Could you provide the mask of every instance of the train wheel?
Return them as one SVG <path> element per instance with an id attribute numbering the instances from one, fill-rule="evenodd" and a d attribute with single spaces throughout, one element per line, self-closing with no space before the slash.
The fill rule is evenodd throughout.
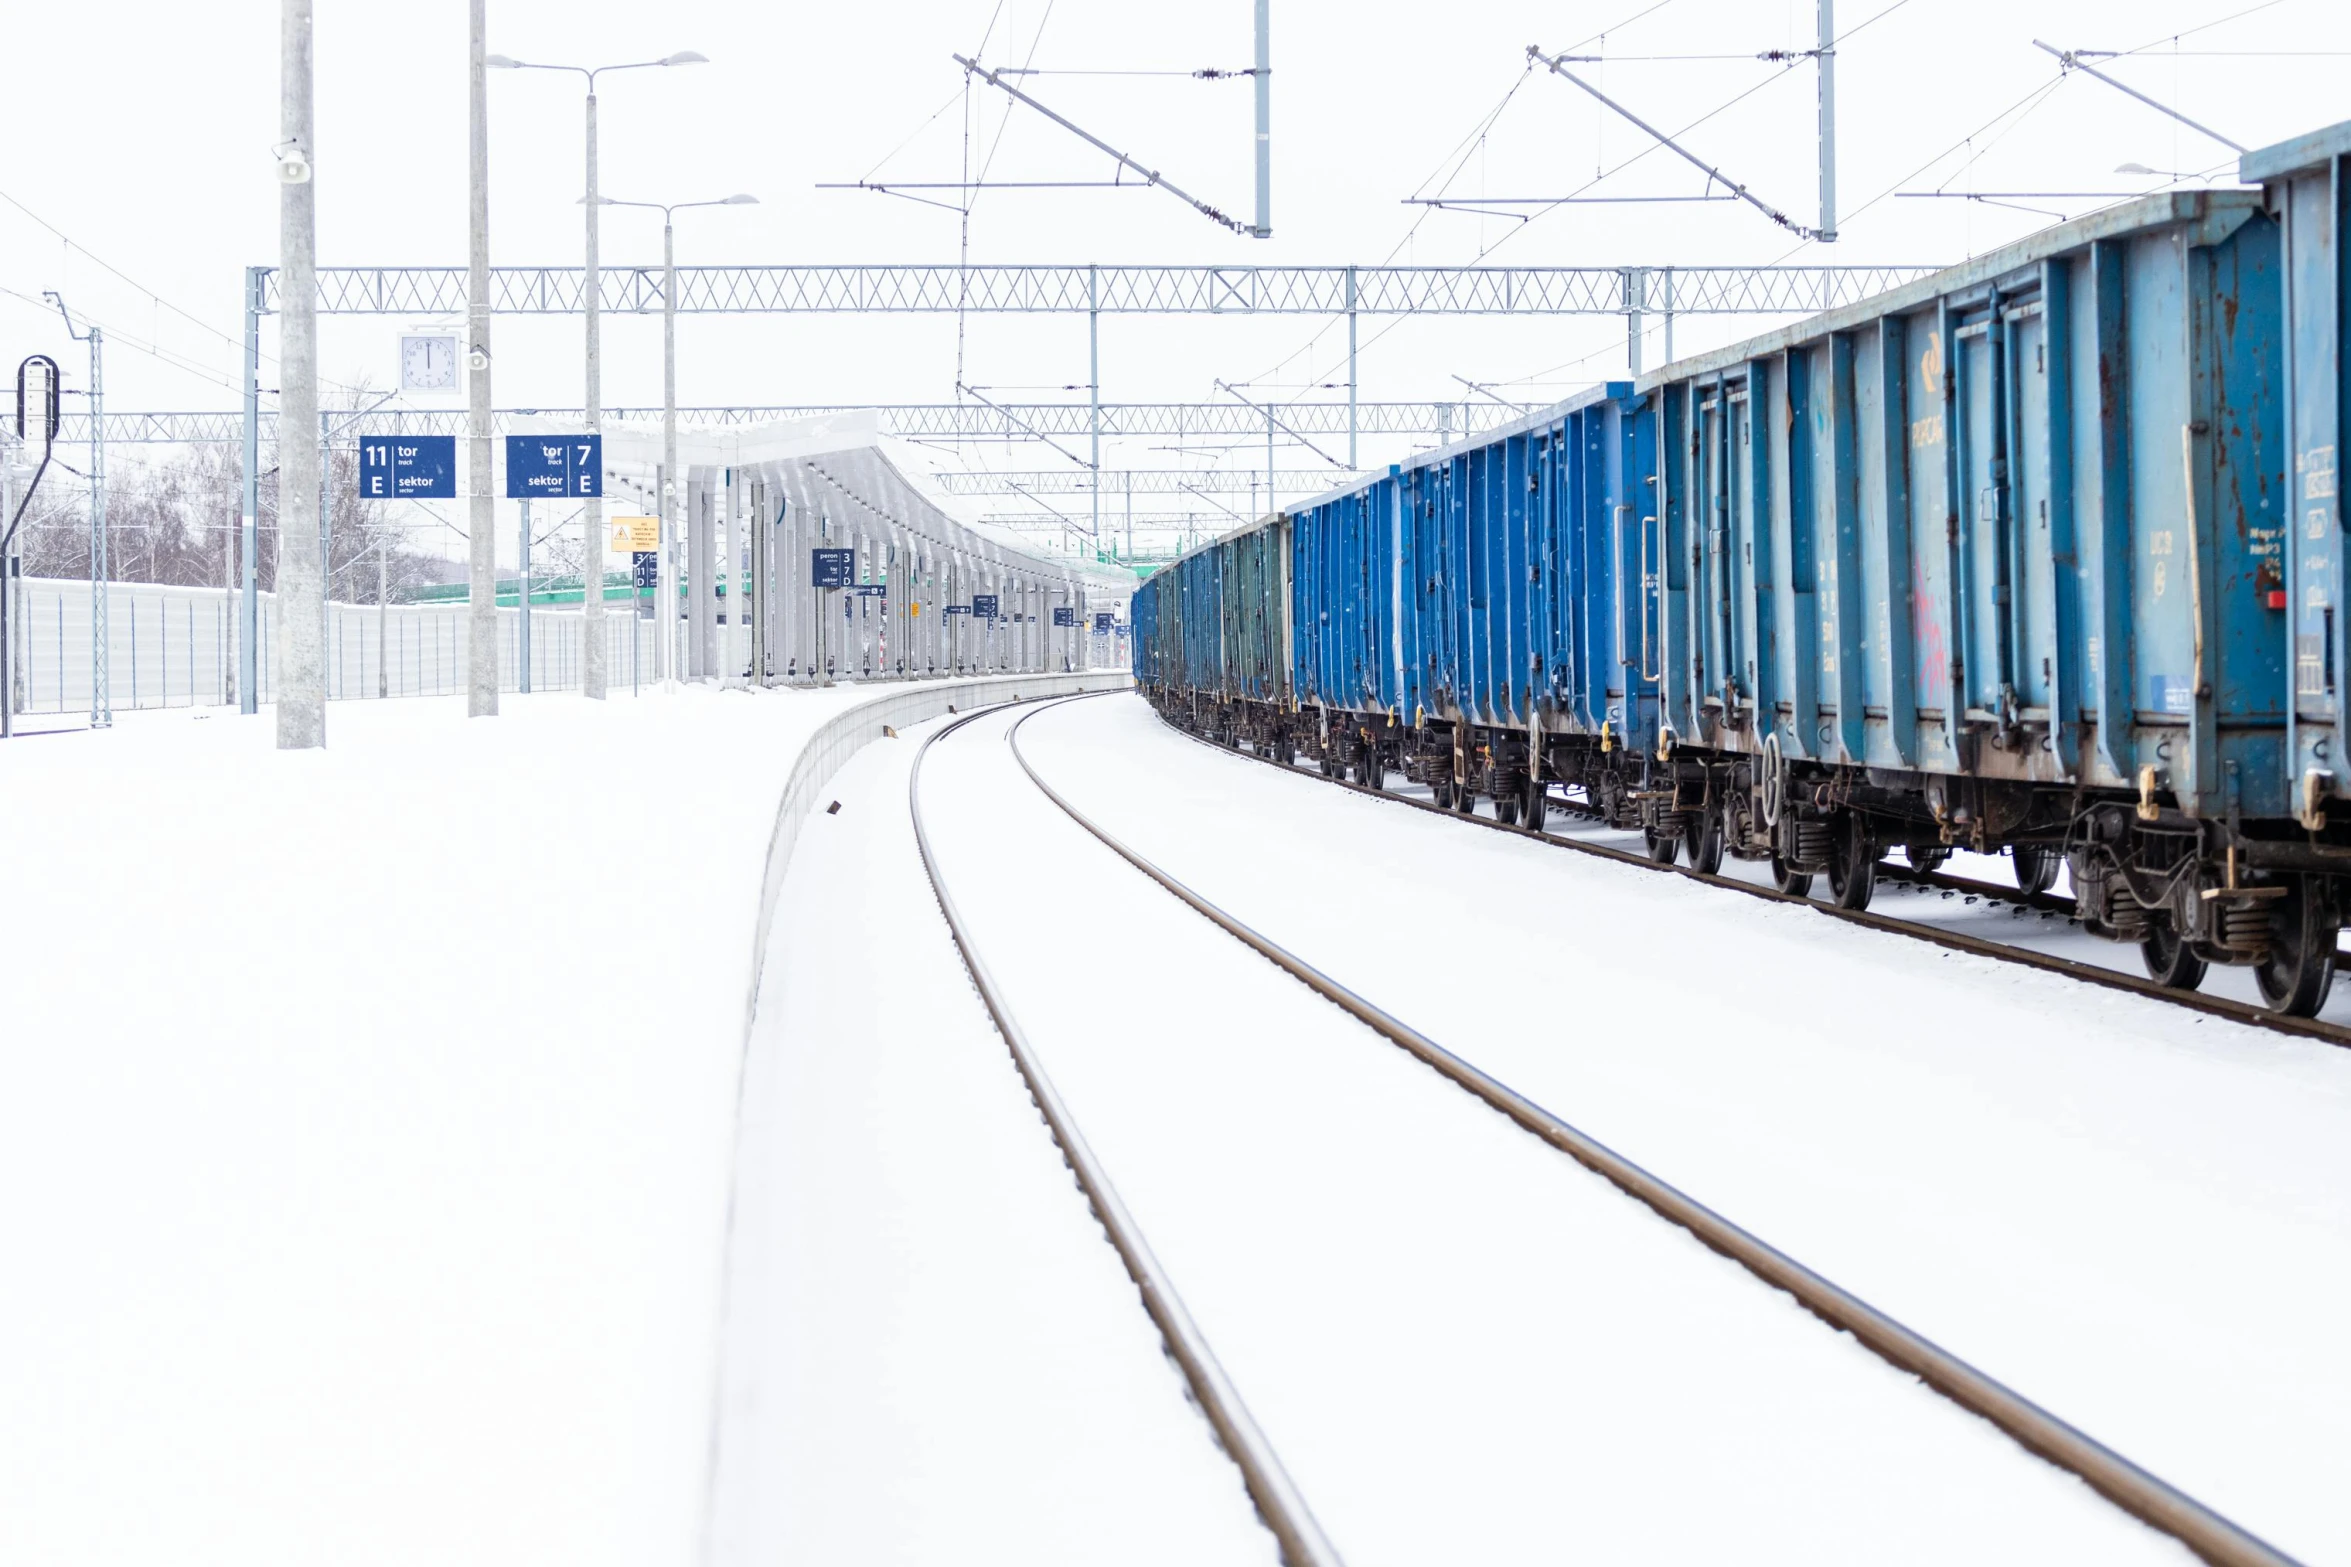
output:
<path id="1" fill-rule="evenodd" d="M 1432 782 L 1432 801 L 1439 809 L 1452 809 L 1454 788 L 1452 778 L 1441 775 Z"/>
<path id="2" fill-rule="evenodd" d="M 1500 792 L 1494 798 L 1494 811 L 1496 820 L 1504 825 L 1515 825 L 1518 821 L 1521 799 L 1515 792 Z"/>
<path id="3" fill-rule="evenodd" d="M 1465 785 L 1456 786 L 1452 805 L 1461 814 L 1470 815 L 1475 813 L 1477 800 L 1476 792 Z"/>
<path id="4" fill-rule="evenodd" d="M 1939 869 L 1949 860 L 1951 851 L 1947 846 L 1927 847 L 1915 844 L 1905 846 L 1904 855 L 1911 868 L 1922 873 L 1930 873 Z"/>
<path id="5" fill-rule="evenodd" d="M 2206 975 L 2207 965 L 2180 936 L 2166 918 L 2153 923 L 2141 945 L 2143 962 L 2150 978 L 2164 987 L 2185 990 L 2198 990 Z"/>
<path id="6" fill-rule="evenodd" d="M 1874 892 L 1878 856 L 1861 816 L 1846 811 L 1829 868 L 1830 889 L 1835 903 L 1846 910 L 1861 911 L 1868 907 Z"/>
<path id="7" fill-rule="evenodd" d="M 1670 865 L 1675 861 L 1682 837 L 1678 830 L 1644 829 L 1648 858 L 1659 864 Z"/>
<path id="8" fill-rule="evenodd" d="M 1523 822 L 1529 829 L 1540 832 L 1545 829 L 1548 809 L 1548 799 L 1546 786 L 1541 779 L 1530 777 L 1527 784 L 1523 812 Z"/>
<path id="9" fill-rule="evenodd" d="M 1781 893 L 1794 897 L 1804 897 L 1809 895 L 1813 880 L 1812 872 L 1793 870 L 1776 850 L 1771 857 L 1772 874 L 1775 886 Z"/>
<path id="10" fill-rule="evenodd" d="M 2044 845 L 2018 844 L 2011 848 L 2014 875 L 2019 889 L 2029 895 L 2045 894 L 2054 885 L 2061 862 L 2056 850 Z"/>
<path id="11" fill-rule="evenodd" d="M 2263 999 L 2272 1011 L 2299 1017 L 2314 1016 L 2324 1005 L 2330 992 L 2339 922 L 2316 884 L 2306 877 L 2294 883 L 2290 892 L 2273 906 L 2270 952 L 2254 968 Z"/>
<path id="12" fill-rule="evenodd" d="M 1719 873 L 1724 853 L 1724 836 L 1720 816 L 1711 812 L 1700 812 L 1689 817 L 1684 828 L 1684 844 L 1691 867 L 1701 874 L 1712 875 Z"/>

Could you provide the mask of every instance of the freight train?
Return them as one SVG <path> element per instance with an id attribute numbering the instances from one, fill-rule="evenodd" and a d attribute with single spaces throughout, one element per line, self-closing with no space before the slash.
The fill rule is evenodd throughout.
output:
<path id="1" fill-rule="evenodd" d="M 1401 773 L 1450 807 L 1541 827 L 1557 784 L 1667 861 L 1766 860 L 1779 887 L 1865 908 L 1884 855 L 1929 868 L 1957 849 L 2010 855 L 2019 885 L 2045 891 L 2066 868 L 2087 930 L 2138 946 L 2156 981 L 2193 989 L 2213 963 L 2251 966 L 2271 1009 L 2309 1016 L 2326 1001 L 2351 887 L 2350 553 L 2337 492 L 2346 412 L 2344 313 L 2350 296 L 2351 122 L 2246 156 L 2247 186 L 2155 195 L 2069 222 L 1870 300 L 1586 394 L 1469 443 L 1428 454 L 1194 550 L 1148 579 L 1133 602 L 1135 676 L 1171 722 L 1377 787 Z"/>

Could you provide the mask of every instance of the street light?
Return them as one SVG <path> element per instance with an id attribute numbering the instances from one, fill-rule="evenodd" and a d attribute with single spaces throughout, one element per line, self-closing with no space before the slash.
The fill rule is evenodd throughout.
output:
<path id="1" fill-rule="evenodd" d="M 600 198 L 599 204 L 662 210 L 664 216 L 664 450 L 656 595 L 659 636 L 657 659 L 658 676 L 666 682 L 674 680 L 677 587 L 672 556 L 672 519 L 682 487 L 678 477 L 674 348 L 675 289 L 673 231 L 674 211 L 699 207 L 758 204 L 757 197 L 739 192 L 726 198 L 667 204 Z"/>
<path id="2" fill-rule="evenodd" d="M 707 63 L 707 57 L 695 51 L 681 51 L 657 60 L 620 63 L 597 67 L 519 61 L 502 55 L 486 55 L 484 65 L 496 69 L 570 71 L 588 79 L 585 106 L 586 148 L 586 249 L 583 289 L 586 324 L 586 421 L 591 432 L 601 433 L 600 365 L 600 290 L 597 170 L 597 76 L 608 71 Z M 581 686 L 583 696 L 601 701 L 606 695 L 605 652 L 603 637 L 603 506 L 600 494 L 586 499 L 583 508 L 583 606 Z"/>

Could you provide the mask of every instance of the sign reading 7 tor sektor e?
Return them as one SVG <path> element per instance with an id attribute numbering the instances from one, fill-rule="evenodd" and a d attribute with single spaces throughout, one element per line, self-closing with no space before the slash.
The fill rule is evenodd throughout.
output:
<path id="1" fill-rule="evenodd" d="M 506 437 L 506 497 L 511 498 L 597 498 L 601 496 L 602 455 L 600 434 Z"/>

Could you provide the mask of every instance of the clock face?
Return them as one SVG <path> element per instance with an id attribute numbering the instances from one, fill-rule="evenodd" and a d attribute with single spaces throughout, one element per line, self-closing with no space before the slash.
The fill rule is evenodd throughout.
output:
<path id="1" fill-rule="evenodd" d="M 426 392 L 453 390 L 457 384 L 457 339 L 450 335 L 404 335 L 400 341 L 400 382 L 402 390 Z"/>

